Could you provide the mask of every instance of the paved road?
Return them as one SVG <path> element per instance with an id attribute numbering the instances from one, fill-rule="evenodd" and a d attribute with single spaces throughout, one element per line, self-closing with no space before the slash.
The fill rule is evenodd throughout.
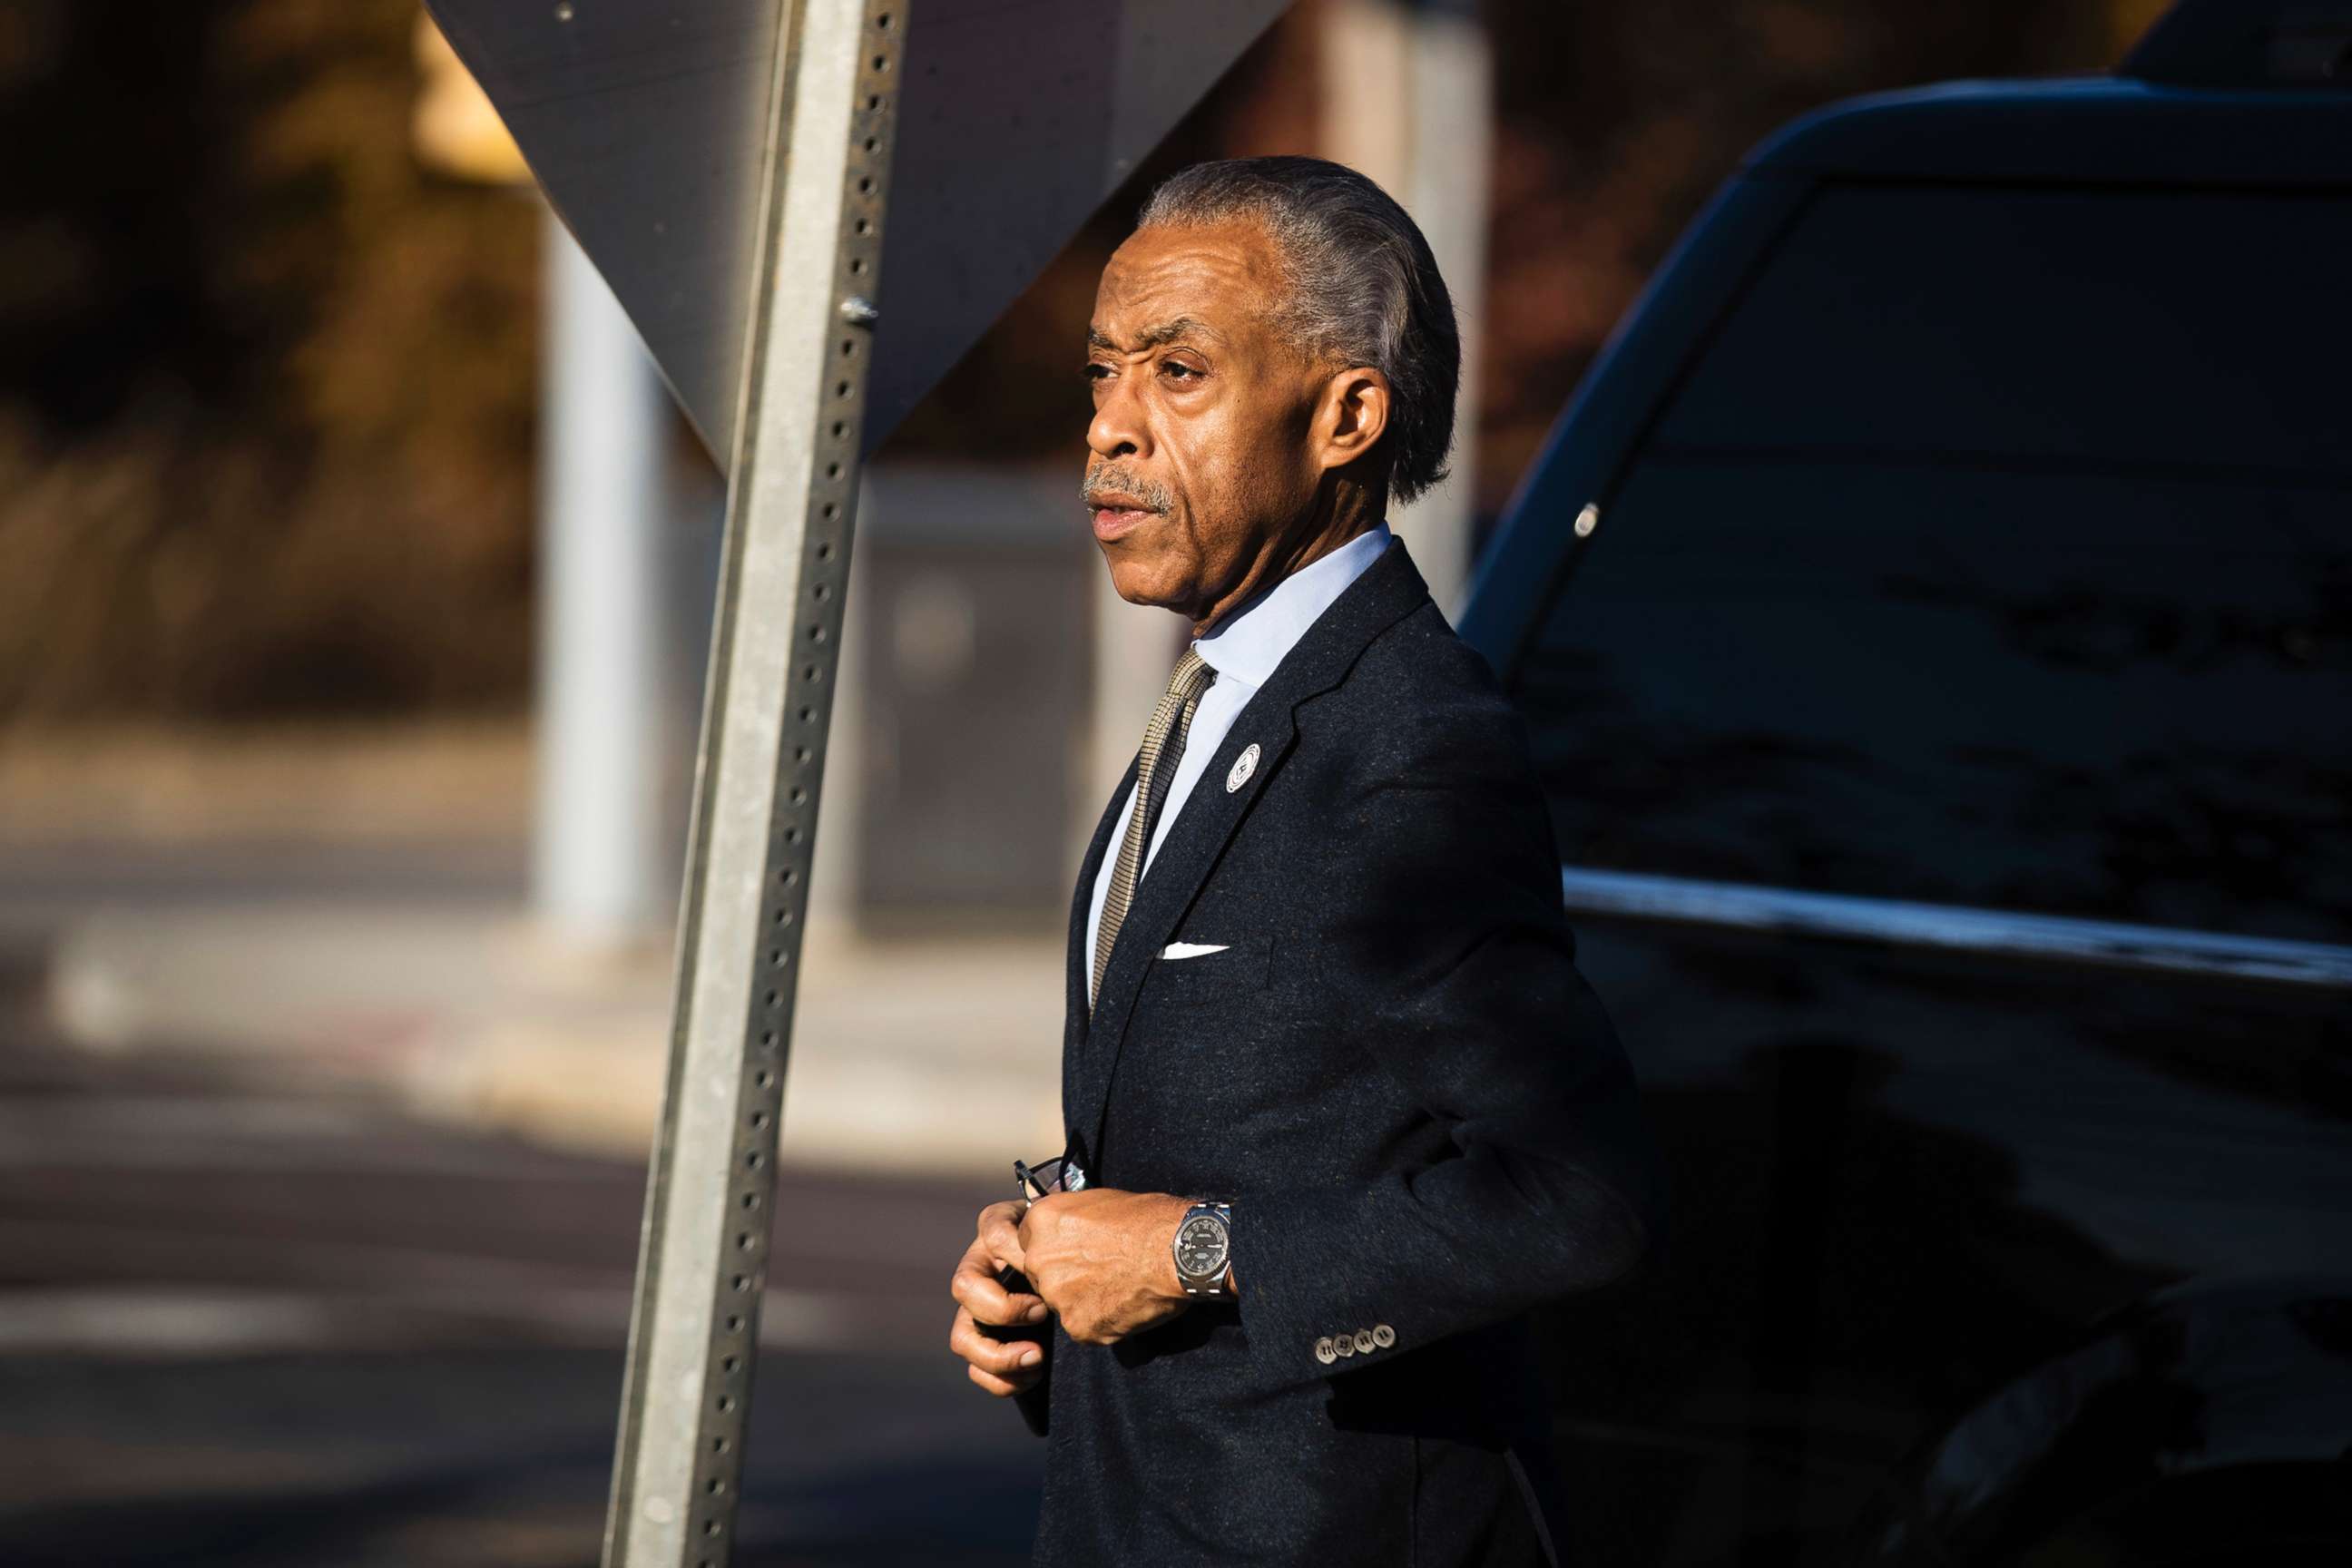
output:
<path id="1" fill-rule="evenodd" d="M 424 1126 L 386 1107 L 219 1075 L 217 1067 L 166 1056 L 110 1063 L 63 1049 L 43 1037 L 22 957 L 0 964 L 0 1563 L 40 1564 L 571 1567 L 596 1561 L 643 1180 L 641 1170 Z M 971 1392 L 944 1353 L 945 1276 L 984 1192 L 941 1183 L 851 1183 L 788 1173 L 778 1200 L 777 1289 L 766 1315 L 739 1565 L 1025 1563 L 1042 1457 L 1012 1412 Z"/>

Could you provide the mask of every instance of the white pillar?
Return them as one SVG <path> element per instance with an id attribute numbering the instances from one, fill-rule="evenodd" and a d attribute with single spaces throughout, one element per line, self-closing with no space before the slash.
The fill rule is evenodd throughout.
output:
<path id="1" fill-rule="evenodd" d="M 545 223 L 537 671 L 537 808 L 534 829 L 533 900 L 540 921 L 562 938 L 588 946 L 661 938 L 675 916 L 677 853 L 664 777 L 676 725 L 671 721 L 673 653 L 676 550 L 666 528 L 667 398 L 638 337 L 599 274 L 551 213 Z"/>
<path id="2" fill-rule="evenodd" d="M 1464 351 L 1451 478 L 1409 506 L 1391 506 L 1391 521 L 1404 535 L 1438 605 L 1450 616 L 1459 612 L 1473 566 L 1478 373 L 1486 266 L 1492 112 L 1492 54 L 1484 29 L 1468 8 L 1393 0 L 1333 0 L 1324 10 L 1322 60 L 1324 111 L 1320 135 L 1326 155 L 1361 171 L 1397 198 L 1424 232 L 1454 302 Z"/>

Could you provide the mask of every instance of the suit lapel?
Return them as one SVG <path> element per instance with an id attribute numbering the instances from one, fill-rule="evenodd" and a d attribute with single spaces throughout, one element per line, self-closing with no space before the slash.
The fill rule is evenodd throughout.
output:
<path id="1" fill-rule="evenodd" d="M 1070 918 L 1066 984 L 1066 1034 L 1063 1058 L 1063 1097 L 1066 1110 L 1075 1104 L 1077 1089 L 1077 1068 L 1088 1025 L 1087 989 L 1092 964 L 1087 942 L 1092 890 L 1120 814 L 1120 807 L 1133 786 L 1139 764 L 1139 752 L 1114 791 L 1092 837 L 1078 874 Z"/>
<path id="2" fill-rule="evenodd" d="M 1388 548 L 1308 629 L 1240 714 L 1207 764 L 1144 874 L 1117 941 L 1090 1021 L 1085 1021 L 1085 976 L 1076 977 L 1076 1019 L 1087 1022 L 1071 1035 L 1084 1048 L 1065 1051 L 1065 1105 L 1074 1142 L 1098 1158 L 1110 1086 L 1138 994 L 1149 968 L 1193 901 L 1252 804 L 1280 768 L 1297 741 L 1296 709 L 1339 684 L 1371 640 L 1428 600 L 1425 585 L 1401 542 Z M 1256 765 L 1238 787 L 1231 787 L 1231 772 L 1240 754 L 1253 743 L 1260 749 Z M 1108 833 L 1108 822 L 1097 833 L 1096 861 Z M 1085 909 L 1082 902 L 1077 929 L 1083 944 Z M 1081 900 L 1090 891 L 1091 877 L 1081 887 Z"/>

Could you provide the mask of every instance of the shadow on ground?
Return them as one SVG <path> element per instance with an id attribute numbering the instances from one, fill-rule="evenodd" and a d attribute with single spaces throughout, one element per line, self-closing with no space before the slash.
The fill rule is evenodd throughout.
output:
<path id="1" fill-rule="evenodd" d="M 589 1568 L 598 1558 L 619 1360 L 609 1352 L 524 1351 L 388 1352 L 152 1364 L 47 1360 L 0 1362 L 0 1470 L 13 1500 L 0 1500 L 0 1561 L 13 1567 L 209 1568 L 378 1568 L 429 1563 L 439 1568 Z M 1025 1563 L 1034 1530 L 1043 1451 L 1010 1414 L 947 1373 L 940 1369 L 875 1358 L 772 1356 L 763 1364 L 735 1563 L 739 1568 L 881 1568 L 946 1562 L 981 1565 Z"/>

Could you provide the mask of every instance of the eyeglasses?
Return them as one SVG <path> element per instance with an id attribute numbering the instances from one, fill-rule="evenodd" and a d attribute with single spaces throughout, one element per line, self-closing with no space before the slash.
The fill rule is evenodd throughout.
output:
<path id="1" fill-rule="evenodd" d="M 1020 1160 L 1013 1162 L 1017 1196 L 1025 1203 L 1055 1193 L 1082 1191 L 1087 1184 L 1083 1170 L 1065 1154 L 1055 1156 L 1033 1166 Z"/>

